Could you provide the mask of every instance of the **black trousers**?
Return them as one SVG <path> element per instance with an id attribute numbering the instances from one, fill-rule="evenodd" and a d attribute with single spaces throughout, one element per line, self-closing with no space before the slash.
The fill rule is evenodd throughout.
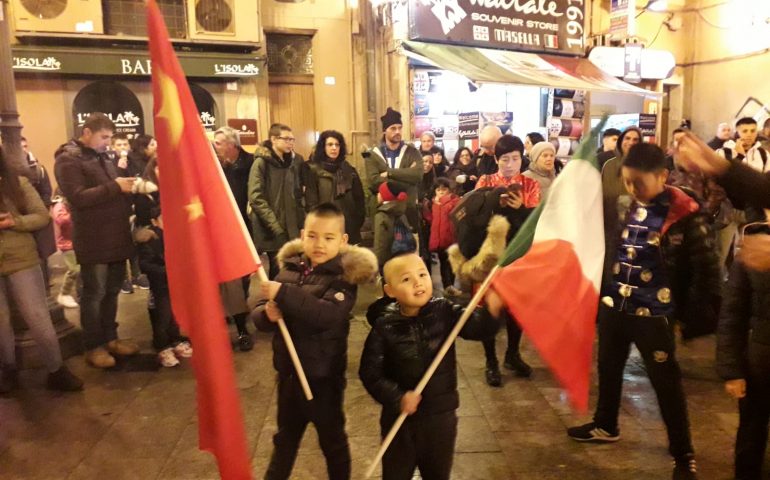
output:
<path id="1" fill-rule="evenodd" d="M 158 351 L 171 347 L 187 339 L 181 335 L 179 327 L 173 315 L 169 293 L 168 291 L 151 291 L 154 301 L 154 308 L 148 308 L 153 334 L 153 347 Z"/>
<path id="2" fill-rule="evenodd" d="M 505 310 L 501 313 L 505 316 L 505 320 L 508 344 L 506 354 L 519 354 L 520 343 L 522 336 L 522 331 L 516 320 L 511 317 L 507 310 Z M 482 341 L 482 346 L 483 344 L 487 364 L 498 364 L 496 353 L 496 341 L 495 341 L 497 333 L 495 335 Z"/>
<path id="3" fill-rule="evenodd" d="M 407 418 L 388 449 L 385 453 L 382 460 L 382 480 L 411 480 L 414 474 L 415 468 L 419 468 L 420 474 L 423 480 L 449 480 L 451 472 L 457 432 L 457 417 L 455 411 L 431 415 L 411 416 Z M 383 411 L 380 421 L 382 438 L 386 436 L 398 416 Z"/>
<path id="4" fill-rule="evenodd" d="M 278 251 L 266 251 L 265 253 L 268 258 L 269 269 L 268 276 L 269 280 L 274 280 L 278 274 L 280 269 L 278 264 L 277 257 Z"/>
<path id="5" fill-rule="evenodd" d="M 307 402 L 300 384 L 295 375 L 285 377 L 279 375 L 278 388 L 278 409 L 277 416 L 278 430 L 273 438 L 274 448 L 268 469 L 264 478 L 268 480 L 284 480 L 290 478 L 300 444 L 308 423 L 312 422 L 316 429 L 320 446 L 326 459 L 328 478 L 332 480 L 349 480 L 351 470 L 351 458 L 348 440 L 345 430 L 345 417 L 343 409 L 345 378 L 308 378 L 314 399 Z"/>
<path id="6" fill-rule="evenodd" d="M 765 345 L 750 341 L 748 356 L 749 373 L 747 380 L 747 389 L 746 396 L 739 401 L 740 419 L 735 448 L 735 476 L 737 480 L 760 480 L 768 437 L 768 426 L 770 422 L 770 345 Z"/>
<path id="7" fill-rule="evenodd" d="M 441 250 L 437 252 L 437 253 L 440 264 L 440 270 L 443 289 L 453 285 L 455 281 L 455 276 L 452 270 L 451 265 L 449 261 L 447 251 L 445 250 Z"/>
<path id="8" fill-rule="evenodd" d="M 419 255 L 423 260 L 429 273 L 432 273 L 431 264 L 431 253 L 429 250 L 429 243 L 431 228 L 432 225 L 421 219 L 420 224 L 420 229 L 418 237 L 419 242 L 418 249 Z"/>
<path id="9" fill-rule="evenodd" d="M 598 327 L 599 341 L 598 369 L 599 375 L 599 397 L 594 422 L 602 429 L 616 431 L 621 398 L 624 368 L 630 352 L 630 344 L 634 343 L 642 356 L 648 376 L 656 394 L 663 419 L 667 429 L 669 442 L 669 451 L 672 456 L 677 457 L 693 452 L 690 434 L 686 400 L 682 385 L 681 371 L 675 356 L 675 338 L 672 326 L 665 316 L 637 316 L 617 311 L 602 305 L 599 308 L 599 323 Z"/>

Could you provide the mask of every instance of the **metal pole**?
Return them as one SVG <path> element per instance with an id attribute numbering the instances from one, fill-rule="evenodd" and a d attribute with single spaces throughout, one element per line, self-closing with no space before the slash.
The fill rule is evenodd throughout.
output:
<path id="1" fill-rule="evenodd" d="M 17 166 L 20 171 L 24 171 L 25 158 L 21 146 L 21 135 L 22 125 L 19 121 L 19 115 L 17 109 L 15 83 L 13 74 L 10 41 L 11 40 L 7 4 L 7 0 L 2 0 L 2 8 L 0 8 L 0 131 L 7 160 Z"/>

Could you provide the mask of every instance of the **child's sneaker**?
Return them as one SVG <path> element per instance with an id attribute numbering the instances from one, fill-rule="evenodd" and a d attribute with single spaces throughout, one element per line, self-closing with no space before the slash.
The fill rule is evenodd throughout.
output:
<path id="1" fill-rule="evenodd" d="M 158 355 L 158 359 L 160 363 L 163 367 L 173 367 L 179 365 L 180 363 L 175 354 L 173 348 L 168 348 L 161 351 Z"/>
<path id="2" fill-rule="evenodd" d="M 183 358 L 191 358 L 193 354 L 193 350 L 191 344 L 187 341 L 183 341 L 176 345 L 173 349 L 174 354 L 178 357 Z"/>
<path id="3" fill-rule="evenodd" d="M 594 423 L 592 422 L 581 426 L 569 428 L 567 431 L 569 437 L 576 441 L 583 442 L 606 443 L 617 442 L 620 438 L 619 432 L 617 431 L 612 432 L 599 427 Z"/>

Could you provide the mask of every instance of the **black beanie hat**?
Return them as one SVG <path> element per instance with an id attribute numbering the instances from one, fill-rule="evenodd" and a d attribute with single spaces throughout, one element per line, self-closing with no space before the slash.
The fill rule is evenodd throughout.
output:
<path id="1" fill-rule="evenodd" d="M 399 124 L 403 124 L 401 114 L 390 107 L 388 107 L 386 113 L 381 117 L 382 127 L 383 132 L 392 125 Z"/>

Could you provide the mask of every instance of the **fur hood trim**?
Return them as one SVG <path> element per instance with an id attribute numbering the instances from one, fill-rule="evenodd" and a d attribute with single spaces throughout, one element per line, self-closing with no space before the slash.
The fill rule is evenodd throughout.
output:
<path id="1" fill-rule="evenodd" d="M 352 245 L 345 245 L 340 249 L 341 264 L 343 272 L 343 280 L 348 283 L 355 285 L 370 283 L 375 281 L 378 271 L 378 266 L 377 259 L 373 252 L 369 249 Z M 286 261 L 290 258 L 302 255 L 304 251 L 301 239 L 296 239 L 284 244 L 279 251 L 277 257 L 280 268 L 284 268 Z"/>
<path id="2" fill-rule="evenodd" d="M 465 283 L 479 283 L 483 281 L 495 266 L 506 247 L 506 238 L 511 225 L 503 216 L 493 215 L 487 227 L 487 234 L 478 253 L 470 259 L 466 259 L 462 254 L 458 245 L 452 245 L 447 251 L 450 264 L 454 273 Z"/>
<path id="3" fill-rule="evenodd" d="M 146 243 L 158 237 L 156 233 L 151 229 L 147 227 L 142 227 L 134 230 L 133 234 L 133 238 L 135 243 Z"/>

